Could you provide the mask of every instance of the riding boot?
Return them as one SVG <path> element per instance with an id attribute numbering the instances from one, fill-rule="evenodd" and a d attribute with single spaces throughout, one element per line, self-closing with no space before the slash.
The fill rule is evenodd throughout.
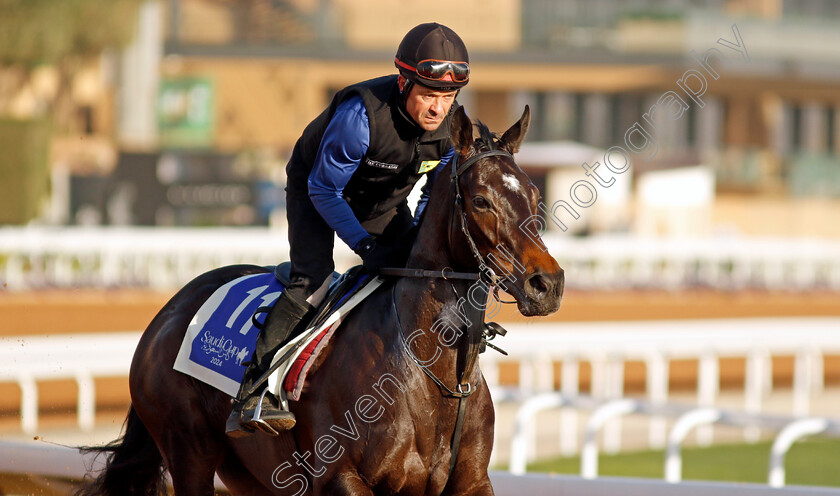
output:
<path id="1" fill-rule="evenodd" d="M 236 397 L 233 401 L 233 409 L 226 422 L 225 430 L 228 436 L 234 438 L 246 437 L 254 433 L 256 428 L 249 427 L 241 424 L 243 408 L 247 406 L 249 410 L 253 409 L 259 399 L 259 394 L 249 396 L 247 392 L 263 373 L 252 362 L 247 366 Z"/>
<path id="2" fill-rule="evenodd" d="M 245 373 L 231 413 L 226 424 L 226 434 L 231 437 L 244 437 L 258 429 L 275 436 L 281 431 L 292 429 L 295 424 L 295 418 L 293 413 L 280 407 L 279 400 L 269 391 L 260 399 L 266 383 L 249 395 L 248 392 L 260 377 L 267 372 L 276 353 L 299 326 L 306 326 L 315 309 L 306 302 L 302 303 L 283 292 L 267 315 L 265 327 L 259 334 L 254 352 Z M 258 420 L 253 419 L 258 404 L 261 409 Z"/>

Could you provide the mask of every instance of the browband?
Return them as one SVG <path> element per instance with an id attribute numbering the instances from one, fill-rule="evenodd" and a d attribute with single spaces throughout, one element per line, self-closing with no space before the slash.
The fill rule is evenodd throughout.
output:
<path id="1" fill-rule="evenodd" d="M 452 168 L 451 178 L 454 179 L 461 175 L 462 173 L 480 159 L 492 156 L 504 156 L 514 158 L 511 154 L 503 150 L 496 149 L 479 153 L 471 157 L 461 165 Z"/>

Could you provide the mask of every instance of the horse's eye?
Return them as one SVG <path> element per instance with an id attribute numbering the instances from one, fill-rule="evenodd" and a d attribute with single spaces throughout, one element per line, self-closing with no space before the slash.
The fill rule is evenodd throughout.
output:
<path id="1" fill-rule="evenodd" d="M 475 196 L 472 200 L 473 205 L 478 208 L 481 209 L 486 209 L 490 207 L 489 202 L 484 198 L 479 196 Z"/>

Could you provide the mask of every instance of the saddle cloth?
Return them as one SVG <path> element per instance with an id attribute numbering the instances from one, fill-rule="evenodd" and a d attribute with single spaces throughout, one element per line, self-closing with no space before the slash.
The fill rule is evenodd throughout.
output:
<path id="1" fill-rule="evenodd" d="M 235 397 L 246 368 L 241 362 L 250 360 L 260 331 L 254 324 L 252 318 L 256 308 L 273 305 L 285 287 L 272 272 L 240 277 L 218 288 L 198 310 L 188 326 L 173 368 Z M 275 356 L 274 361 L 289 353 L 289 359 L 269 378 L 269 387 L 271 391 L 294 400 L 299 399 L 307 373 L 318 354 L 324 349 L 346 314 L 381 284 L 382 280 L 364 275 L 349 284 L 340 285 L 336 290 L 346 289 L 341 296 L 331 293 L 325 299 L 325 304 L 332 310 L 320 311 L 310 327 L 279 350 Z"/>

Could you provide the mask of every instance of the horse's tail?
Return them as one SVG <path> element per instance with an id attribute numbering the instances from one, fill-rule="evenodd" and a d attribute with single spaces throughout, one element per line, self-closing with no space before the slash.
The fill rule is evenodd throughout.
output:
<path id="1" fill-rule="evenodd" d="M 162 456 L 153 439 L 132 406 L 126 418 L 123 437 L 103 446 L 84 447 L 78 448 L 84 453 L 107 454 L 105 467 L 95 478 L 84 483 L 73 495 L 77 496 L 91 496 L 95 495 L 110 496 L 114 495 L 137 496 L 151 496 L 166 495 L 166 486 L 164 476 L 165 469 Z"/>

